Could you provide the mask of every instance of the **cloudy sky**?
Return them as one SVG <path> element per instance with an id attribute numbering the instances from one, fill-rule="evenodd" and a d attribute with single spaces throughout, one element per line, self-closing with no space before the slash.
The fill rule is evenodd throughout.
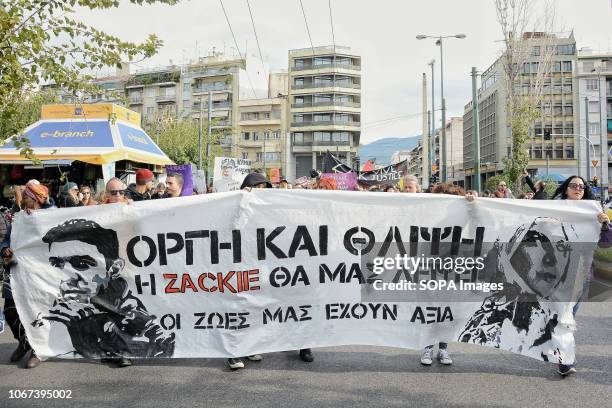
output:
<path id="1" fill-rule="evenodd" d="M 347 45 L 362 56 L 362 144 L 384 137 L 412 136 L 421 132 L 421 80 L 423 72 L 431 72 L 427 62 L 434 58 L 439 62 L 439 49 L 432 40 L 415 40 L 417 34 L 441 35 L 466 34 L 466 39 L 447 39 L 444 44 L 444 80 L 448 116 L 462 115 L 463 107 L 471 97 L 471 80 L 469 74 L 473 65 L 481 71 L 487 68 L 500 53 L 501 37 L 495 14 L 494 0 L 331 0 L 336 45 Z M 164 42 L 164 46 L 156 56 L 139 64 L 135 69 L 181 63 L 210 53 L 214 48 L 229 55 L 236 54 L 233 40 L 218 0 L 184 0 L 177 6 L 132 6 L 125 0 L 120 8 L 109 11 L 79 11 L 80 20 L 130 41 L 140 41 L 150 33 L 156 33 Z M 310 47 L 299 0 L 250 0 L 251 7 L 264 61 L 260 61 L 246 0 L 223 0 L 241 52 L 247 55 L 247 70 L 259 97 L 265 96 L 265 72 L 287 69 L 289 49 Z M 559 30 L 574 30 L 578 48 L 589 47 L 599 50 L 612 50 L 612 0 L 554 0 Z M 328 0 L 302 0 L 314 46 L 333 44 Z M 253 97 L 247 80 L 241 82 L 244 96 Z M 437 64 L 436 81 L 440 78 Z"/>

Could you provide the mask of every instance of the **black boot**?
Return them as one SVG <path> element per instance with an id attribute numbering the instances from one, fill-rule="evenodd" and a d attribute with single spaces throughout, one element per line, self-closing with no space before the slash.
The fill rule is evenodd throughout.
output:
<path id="1" fill-rule="evenodd" d="M 305 362 L 312 362 L 314 361 L 314 357 L 312 351 L 311 353 L 311 349 L 301 349 L 299 353 L 300 359 Z"/>
<path id="2" fill-rule="evenodd" d="M 18 346 L 12 354 L 10 358 L 11 363 L 12 362 L 16 362 L 22 359 L 25 355 L 31 348 L 28 342 L 24 344 L 20 342 L 19 341 Z"/>

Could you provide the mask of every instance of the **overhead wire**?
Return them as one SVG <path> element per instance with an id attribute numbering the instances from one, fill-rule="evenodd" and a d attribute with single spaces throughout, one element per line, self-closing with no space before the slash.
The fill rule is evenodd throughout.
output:
<path id="1" fill-rule="evenodd" d="M 334 51 L 335 54 L 336 47 L 335 36 L 333 20 L 332 9 L 331 4 L 331 0 L 328 0 L 328 4 L 330 19 L 331 26 L 332 40 Z"/>
<path id="2" fill-rule="evenodd" d="M 315 53 L 315 52 L 311 35 L 304 7 L 302 1 L 303 0 L 299 0 L 300 5 L 304 20 L 308 36 L 310 43 L 311 49 L 314 57 Z"/>
<path id="3" fill-rule="evenodd" d="M 266 72 L 266 68 L 264 63 L 259 40 L 254 21 L 251 5 L 249 0 L 246 0 L 246 1 L 248 8 L 253 29 L 256 42 L 260 59 L 262 66 L 264 75 L 266 79 L 266 82 L 269 89 L 269 77 Z"/>
<path id="4" fill-rule="evenodd" d="M 247 56 L 243 57 L 237 42 L 236 37 L 233 30 L 226 10 L 223 3 L 223 0 L 219 0 L 222 9 L 227 23 L 233 39 L 235 45 L 240 58 L 241 59 L 242 59 L 246 62 L 246 57 Z M 248 71 L 248 70 L 245 69 L 247 77 L 249 83 L 255 99 L 257 99 L 257 95 Z"/>

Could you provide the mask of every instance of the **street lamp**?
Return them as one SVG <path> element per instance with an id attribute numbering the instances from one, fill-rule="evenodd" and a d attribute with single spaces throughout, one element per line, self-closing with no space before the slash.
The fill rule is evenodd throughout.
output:
<path id="1" fill-rule="evenodd" d="M 446 161 L 446 109 L 444 96 L 443 79 L 443 38 L 449 38 L 466 39 L 466 34 L 458 34 L 447 36 L 432 36 L 420 34 L 416 36 L 417 41 L 429 38 L 436 39 L 436 45 L 440 46 L 440 61 L 441 79 L 440 79 L 442 115 L 441 144 L 442 153 L 441 154 L 441 174 L 442 182 L 446 182 L 447 178 Z"/>

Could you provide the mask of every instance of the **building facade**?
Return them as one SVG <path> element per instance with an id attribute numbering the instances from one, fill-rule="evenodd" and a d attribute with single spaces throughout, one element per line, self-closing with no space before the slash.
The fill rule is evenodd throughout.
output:
<path id="1" fill-rule="evenodd" d="M 287 162 L 287 177 L 292 179 L 307 175 L 314 168 L 321 168 L 323 155 L 328 150 L 351 165 L 353 159 L 357 154 L 360 140 L 361 122 L 361 57 L 352 53 L 349 47 L 327 46 L 289 51 L 288 82 L 290 149 Z"/>
<path id="2" fill-rule="evenodd" d="M 578 155 L 579 164 L 576 173 L 587 179 L 598 178 L 598 185 L 604 186 L 604 195 L 609 189 L 609 181 L 612 174 L 612 151 L 612 52 L 595 52 L 589 49 L 581 49 L 578 54 L 577 75 L 578 91 L 575 96 L 575 104 L 578 108 L 580 136 Z M 597 161 L 594 167 L 593 160 Z"/>
<path id="3" fill-rule="evenodd" d="M 530 160 L 527 170 L 533 175 L 544 177 L 552 173 L 556 173 L 567 176 L 575 172 L 577 164 L 575 148 L 579 137 L 578 114 L 575 104 L 575 73 L 577 57 L 575 40 L 572 34 L 565 36 L 543 33 L 525 33 L 523 39 L 529 51 L 520 69 L 517 82 L 513 84 L 515 91 L 527 95 L 536 92 L 535 88 L 541 89 L 541 102 L 538 107 L 539 115 L 530 131 L 530 139 L 527 146 Z M 480 87 L 478 91 L 479 117 L 480 161 L 481 186 L 485 185 L 487 179 L 502 172 L 504 167 L 504 158 L 512 159 L 512 137 L 508 117 L 506 104 L 508 93 L 502 61 L 503 55 L 490 67 L 482 73 Z M 463 153 L 466 187 L 472 188 L 474 173 L 474 156 L 472 136 L 472 101 L 464 106 Z M 545 59 L 550 68 L 539 84 L 534 80 L 541 70 L 539 65 Z"/>

